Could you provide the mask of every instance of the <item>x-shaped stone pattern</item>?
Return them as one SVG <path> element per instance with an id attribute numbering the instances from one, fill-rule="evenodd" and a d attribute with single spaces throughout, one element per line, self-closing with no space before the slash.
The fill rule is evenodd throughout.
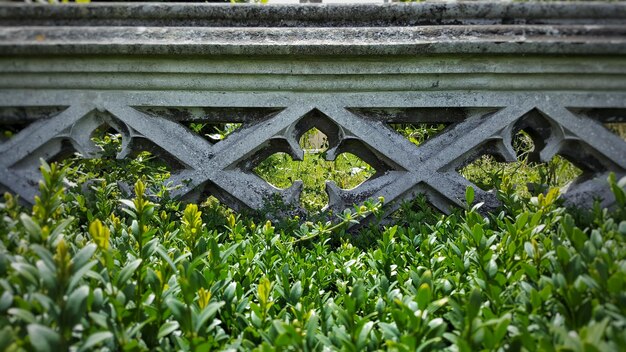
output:
<path id="1" fill-rule="evenodd" d="M 326 181 L 330 209 L 338 211 L 369 198 L 385 197 L 388 212 L 397 208 L 401 201 L 412 199 L 419 193 L 426 193 L 431 203 L 446 213 L 452 206 L 462 206 L 466 187 L 474 186 L 456 171 L 482 153 L 497 154 L 509 161 L 516 159 L 511 140 L 515 129 L 531 128 L 536 132 L 542 148 L 535 153 L 539 161 L 547 161 L 557 154 L 563 155 L 586 172 L 581 183 L 570 189 L 567 195 L 576 200 L 590 199 L 601 187 L 597 180 L 611 170 L 621 175 L 626 173 L 626 143 L 608 131 L 598 122 L 557 105 L 516 105 L 498 109 L 490 113 L 480 110 L 418 147 L 390 129 L 384 121 L 364 117 L 343 106 L 317 102 L 311 105 L 295 104 L 285 108 L 273 117 L 245 125 L 226 139 L 213 145 L 177 122 L 164 118 L 156 118 L 127 105 L 117 104 L 74 104 L 54 117 L 34 123 L 0 146 L 0 181 L 27 200 L 32 200 L 37 191 L 39 158 L 47 159 L 61 152 L 63 140 L 70 141 L 75 148 L 86 157 L 97 156 L 98 150 L 89 139 L 95 129 L 105 122 L 123 135 L 121 158 L 139 148 L 142 140 L 149 140 L 163 149 L 183 165 L 185 169 L 171 176 L 172 184 L 182 184 L 176 195 L 192 201 L 211 193 L 233 208 L 261 208 L 270 196 L 277 196 L 297 207 L 302 187 L 301 181 L 282 191 L 267 183 L 250 171 L 272 153 L 284 152 L 301 161 L 304 153 L 298 144 L 300 135 L 315 126 L 329 137 L 330 147 L 326 154 L 327 160 L 333 160 L 343 152 L 353 153 L 372 166 L 378 173 L 353 190 L 342 190 L 331 181 Z M 485 202 L 487 210 L 498 205 L 494 194 L 475 188 L 477 201 Z"/>

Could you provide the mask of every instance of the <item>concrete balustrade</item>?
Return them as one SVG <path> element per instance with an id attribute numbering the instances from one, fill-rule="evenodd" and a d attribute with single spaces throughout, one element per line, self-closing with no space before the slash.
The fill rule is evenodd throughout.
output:
<path id="1" fill-rule="evenodd" d="M 328 181 L 329 209 L 340 210 L 370 198 L 384 197 L 389 212 L 423 192 L 431 203 L 443 211 L 463 205 L 465 188 L 472 184 L 457 172 L 484 153 L 509 161 L 517 160 L 512 139 L 522 129 L 534 139 L 536 161 L 547 161 L 560 154 L 584 172 L 567 190 L 566 200 L 585 207 L 597 196 L 611 202 L 605 183 L 608 172 L 626 175 L 626 143 L 602 124 L 626 122 L 626 3 L 433 3 L 348 5 L 248 5 L 180 4 L 0 5 L 0 124 L 21 131 L 0 143 L 0 185 L 30 201 L 37 192 L 39 158 L 50 160 L 76 151 L 86 158 L 99 157 L 100 151 L 90 139 L 95 130 L 106 124 L 123 136 L 119 159 L 141 150 L 158 150 L 174 169 L 170 181 L 181 186 L 176 195 L 192 201 L 212 194 L 233 208 L 261 208 L 269 197 L 278 197 L 289 204 L 298 205 L 303 183 L 297 181 L 288 189 L 276 189 L 251 171 L 273 153 L 284 152 L 299 160 L 304 156 L 298 139 L 314 126 L 329 138 L 328 161 L 348 151 L 374 167 L 376 175 L 354 189 L 345 190 Z M 450 127 L 417 147 L 389 127 L 389 123 L 446 123 Z M 191 121 L 212 123 L 237 122 L 243 126 L 216 144 L 192 132 L 184 123 Z M 476 198 L 488 209 L 499 205 L 494 193 L 476 189 Z"/>

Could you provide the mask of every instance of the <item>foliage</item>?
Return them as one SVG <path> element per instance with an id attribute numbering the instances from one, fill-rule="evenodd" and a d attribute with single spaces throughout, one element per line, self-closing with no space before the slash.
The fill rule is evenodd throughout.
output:
<path id="1" fill-rule="evenodd" d="M 335 161 L 325 161 L 323 153 L 311 153 L 305 152 L 303 161 L 295 161 L 288 155 L 284 153 L 278 153 L 271 156 L 255 168 L 255 172 L 278 188 L 289 188 L 295 180 L 302 180 L 304 185 L 301 200 L 303 207 L 310 212 L 320 211 L 328 202 L 328 196 L 325 189 L 325 180 L 333 180 L 340 188 L 347 189 L 354 188 L 372 176 L 375 171 L 367 164 L 354 155 L 348 153 L 344 153 L 338 156 Z"/>
<path id="2" fill-rule="evenodd" d="M 314 128 L 301 137 L 300 146 L 305 150 L 304 161 L 295 161 L 286 153 L 275 153 L 259 164 L 254 170 L 257 175 L 279 188 L 289 188 L 295 180 L 302 180 L 304 185 L 301 200 L 302 206 L 310 213 L 318 212 L 327 204 L 328 198 L 325 188 L 325 180 L 332 180 L 341 188 L 347 189 L 354 188 L 374 175 L 375 170 L 357 156 L 347 153 L 340 154 L 334 162 L 325 161 L 325 151 L 327 147 L 326 137 Z M 510 188 L 519 196 L 527 199 L 545 192 L 552 187 L 564 187 L 581 175 L 581 171 L 566 159 L 558 155 L 546 163 L 531 162 L 528 157 L 534 149 L 534 143 L 529 135 L 521 131 L 515 139 L 515 149 L 518 153 L 518 160 L 514 162 L 498 162 L 495 157 L 488 155 L 481 156 L 471 163 L 458 170 L 468 180 L 484 190 L 494 189 L 504 191 Z M 447 126 L 443 124 L 392 124 L 391 127 L 414 144 L 418 146 L 443 130 Z M 311 145 L 310 138 L 320 133 L 324 139 L 321 145 Z"/>
<path id="3" fill-rule="evenodd" d="M 328 142 L 326 136 L 314 128 L 304 134 L 300 139 L 300 145 L 305 153 L 302 161 L 293 160 L 287 153 L 275 153 L 260 163 L 254 170 L 257 175 L 279 188 L 289 188 L 295 180 L 300 180 L 304 183 L 301 199 L 302 207 L 312 213 L 320 211 L 329 202 L 325 187 L 326 180 L 334 181 L 341 189 L 352 189 L 374 175 L 375 171 L 371 166 L 363 161 L 358 157 L 350 153 L 343 153 L 337 156 L 334 161 L 327 161 L 325 152 L 328 148 Z"/>
<path id="4" fill-rule="evenodd" d="M 466 178 L 479 187 L 485 190 L 489 190 L 493 188 L 500 189 L 510 184 L 514 187 L 517 194 L 528 197 L 542 193 L 551 187 L 564 187 L 581 175 L 581 171 L 564 158 L 557 155 L 551 160 L 544 164 L 534 164 L 528 161 L 526 157 L 522 156 L 517 162 L 509 163 L 496 161 L 494 157 L 489 155 L 483 155 L 474 162 L 461 170 L 461 174 Z"/>
<path id="5" fill-rule="evenodd" d="M 425 206 L 423 198 L 403 207 L 403 220 L 388 226 L 368 225 L 349 233 L 346 226 L 381 208 L 382 198 L 341 214 L 337 222 L 322 222 L 283 227 L 237 215 L 214 202 L 183 205 L 166 198 L 156 204 L 147 192 L 163 178 L 162 170 L 143 159 L 134 159 L 121 166 L 105 159 L 102 164 L 43 165 L 40 193 L 32 209 L 22 208 L 16 198 L 7 194 L 0 208 L 0 350 L 224 350 L 367 350 L 422 351 L 527 350 L 617 351 L 626 341 L 626 180 L 609 179 L 618 204 L 613 211 L 596 208 L 585 216 L 572 215 L 561 206 L 556 187 L 527 200 L 507 188 L 498 194 L 506 206 L 502 212 L 483 217 L 473 208 L 443 216 Z M 115 179 L 104 176 L 134 163 L 142 170 L 134 178 L 133 195 L 124 196 Z M 78 181 L 87 174 L 102 178 L 86 187 Z M 467 204 L 473 203 L 472 188 L 467 191 Z M 67 190 L 64 179 L 76 182 Z"/>

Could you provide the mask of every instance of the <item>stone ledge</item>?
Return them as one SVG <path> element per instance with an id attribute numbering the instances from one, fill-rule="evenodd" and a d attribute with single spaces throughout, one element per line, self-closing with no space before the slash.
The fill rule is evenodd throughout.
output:
<path id="1" fill-rule="evenodd" d="M 476 54 L 487 53 L 509 54 L 513 53 L 534 54 L 626 54 L 626 26 L 523 26 L 503 25 L 498 26 L 449 26 L 370 28 L 240 28 L 172 27 L 85 27 L 78 30 L 74 27 L 10 27 L 0 28 L 0 52 L 6 54 L 87 54 L 110 55 L 114 54 L 219 55 L 311 55 L 315 56 L 338 55 L 404 55 L 458 53 Z"/>
<path id="2" fill-rule="evenodd" d="M 138 4 L 46 5 L 0 5 L 0 52 L 4 55 L 246 55 L 264 56 L 283 55 L 316 56 L 370 56 L 374 55 L 475 54 L 626 54 L 626 3 L 421 3 L 413 4 L 292 6 L 287 5 L 169 4 Z"/>
<path id="3" fill-rule="evenodd" d="M 469 2 L 447 3 L 425 3 L 405 4 L 319 4 L 296 5 L 216 4 L 100 3 L 73 5 L 66 4 L 53 6 L 45 5 L 0 4 L 0 26 L 18 26 L 31 25 L 42 26 L 56 25 L 139 26 L 244 27 L 351 27 L 492 24 L 572 24 L 625 23 L 626 13 L 626 4 L 613 2 L 537 3 Z"/>

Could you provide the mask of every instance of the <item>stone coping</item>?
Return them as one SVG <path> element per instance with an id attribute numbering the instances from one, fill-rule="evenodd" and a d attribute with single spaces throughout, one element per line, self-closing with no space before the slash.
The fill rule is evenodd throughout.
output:
<path id="1" fill-rule="evenodd" d="M 64 5 L 0 4 L 0 54 L 5 55 L 252 55 L 258 56 L 291 55 L 314 56 L 372 56 L 442 54 L 529 54 L 620 55 L 626 53 L 626 3 L 602 2 L 580 3 L 517 3 L 485 2 L 386 4 L 346 5 L 339 4 L 309 5 L 293 5 L 142 3 L 104 3 Z"/>
<path id="2" fill-rule="evenodd" d="M 272 5 L 203 3 L 117 3 L 67 4 L 51 5 L 43 4 L 0 4 L 0 26 L 42 25 L 47 26 L 88 25 L 111 26 L 151 26 L 234 27 L 367 27 L 496 24 L 604 24 L 613 22 L 622 25 L 626 23 L 626 4 L 617 2 L 460 2 L 451 3 L 434 2 L 378 4 L 276 4 Z"/>

